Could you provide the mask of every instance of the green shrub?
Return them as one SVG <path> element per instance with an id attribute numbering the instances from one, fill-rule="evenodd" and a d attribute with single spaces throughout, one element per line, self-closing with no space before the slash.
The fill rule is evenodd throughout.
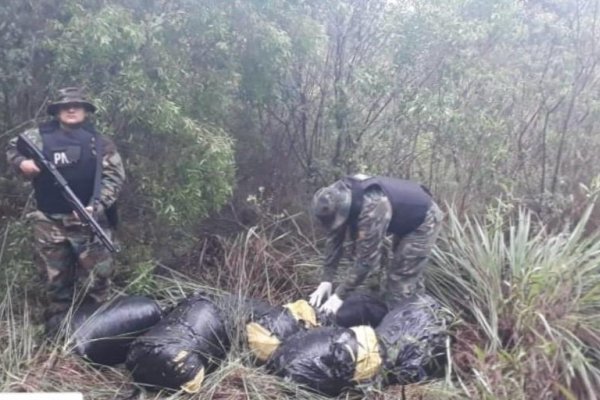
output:
<path id="1" fill-rule="evenodd" d="M 470 394 L 478 398 L 523 398 L 548 399 L 560 397 L 593 399 L 600 390 L 600 317 L 600 234 L 584 235 L 586 224 L 593 208 L 589 208 L 572 232 L 550 234 L 534 223 L 529 212 L 522 210 L 512 217 L 512 211 L 499 208 L 483 219 L 469 218 L 462 220 L 450 209 L 445 229 L 434 255 L 435 264 L 428 272 L 428 282 L 433 293 L 462 315 L 463 321 L 456 335 L 454 366 L 459 377 L 475 384 Z"/>

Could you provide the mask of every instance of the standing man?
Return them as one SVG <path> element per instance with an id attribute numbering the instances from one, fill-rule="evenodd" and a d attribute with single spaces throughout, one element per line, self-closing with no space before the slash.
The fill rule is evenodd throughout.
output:
<path id="1" fill-rule="evenodd" d="M 310 303 L 324 312 L 337 315 L 339 324 L 340 314 L 348 316 L 359 315 L 366 305 L 364 300 L 351 300 L 358 288 L 369 289 L 367 293 L 380 292 L 380 284 L 386 283 L 381 297 L 389 308 L 406 297 L 424 292 L 423 272 L 440 230 L 443 215 L 426 188 L 416 182 L 386 177 L 371 177 L 361 174 L 342 179 L 316 192 L 312 202 L 312 213 L 327 231 L 327 237 L 322 280 L 319 286 L 310 296 Z M 352 271 L 342 279 L 332 296 L 332 283 L 335 277 L 338 263 L 342 256 L 347 231 L 354 243 L 356 257 Z M 385 282 L 380 282 L 377 278 L 385 234 L 393 234 L 392 250 L 394 254 L 386 272 Z M 385 311 L 379 313 L 382 318 Z M 375 325 L 379 322 L 370 320 Z"/>
<path id="2" fill-rule="evenodd" d="M 7 150 L 7 159 L 20 176 L 32 181 L 37 210 L 29 215 L 32 220 L 37 262 L 40 270 L 44 272 L 47 284 L 48 303 L 45 314 L 46 318 L 68 309 L 72 302 L 76 289 L 83 292 L 87 301 L 99 302 L 105 300 L 108 293 L 113 267 L 112 256 L 102 243 L 93 237 L 88 227 L 83 225 L 48 172 L 41 169 L 33 160 L 28 158 L 19 145 L 19 138 L 15 137 L 9 143 Z M 97 109 L 85 96 L 81 88 L 70 87 L 58 90 L 58 99 L 47 106 L 47 112 L 54 120 L 22 133 L 39 148 L 49 161 L 55 165 L 86 209 L 98 222 L 110 237 L 110 228 L 116 224 L 115 204 L 125 178 L 122 160 L 113 142 L 97 132 L 88 119 L 88 115 Z"/>

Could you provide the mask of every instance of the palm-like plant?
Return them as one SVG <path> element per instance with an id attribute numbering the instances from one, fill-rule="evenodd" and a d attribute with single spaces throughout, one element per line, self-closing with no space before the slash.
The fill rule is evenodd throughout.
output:
<path id="1" fill-rule="evenodd" d="M 600 233 L 588 235 L 584 231 L 593 208 L 588 208 L 577 225 L 568 233 L 550 234 L 532 220 L 530 212 L 521 209 L 515 213 L 499 207 L 483 219 L 461 219 L 453 210 L 449 211 L 446 228 L 433 255 L 434 264 L 428 271 L 429 288 L 440 300 L 459 313 L 462 319 L 457 329 L 454 350 L 454 367 L 460 380 L 474 376 L 475 385 L 470 387 L 470 395 L 482 398 L 578 398 L 597 399 L 600 386 Z"/>

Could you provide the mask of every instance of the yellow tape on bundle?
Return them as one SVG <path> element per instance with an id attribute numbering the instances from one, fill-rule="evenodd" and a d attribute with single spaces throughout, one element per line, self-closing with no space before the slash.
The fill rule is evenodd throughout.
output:
<path id="1" fill-rule="evenodd" d="M 174 364 L 180 363 L 179 365 L 180 367 L 184 364 L 179 362 L 181 361 L 184 361 L 187 357 L 189 354 L 189 352 L 185 350 L 181 350 L 172 360 Z"/>
<path id="2" fill-rule="evenodd" d="M 296 301 L 292 303 L 289 303 L 283 306 L 284 308 L 288 309 L 297 321 L 303 320 L 306 323 L 308 328 L 316 327 L 317 325 L 316 314 L 314 308 L 305 300 L 301 299 Z"/>
<path id="3" fill-rule="evenodd" d="M 281 343 L 279 339 L 273 335 L 270 331 L 254 321 L 246 325 L 246 330 L 249 347 L 259 361 L 266 361 L 270 356 L 278 347 Z"/>
<path id="4" fill-rule="evenodd" d="M 198 393 L 201 389 L 205 374 L 204 367 L 202 367 L 193 379 L 186 383 L 181 386 L 182 389 L 186 392 L 191 394 Z"/>
<path id="5" fill-rule="evenodd" d="M 358 327 L 349 328 L 355 333 L 357 341 L 357 353 L 353 354 L 356 363 L 355 367 L 354 380 L 360 382 L 372 378 L 380 370 L 382 363 L 382 359 L 379 350 L 377 337 L 375 331 L 369 326 L 358 326 Z"/>
<path id="6" fill-rule="evenodd" d="M 196 393 L 201 389 L 204 378 L 204 367 L 202 367 L 196 375 L 192 379 L 181 386 L 182 390 L 186 392 L 191 394 Z M 176 371 L 182 373 L 185 369 L 185 362 L 190 354 L 190 352 L 185 350 L 181 350 L 173 359 L 172 361 L 175 365 Z"/>

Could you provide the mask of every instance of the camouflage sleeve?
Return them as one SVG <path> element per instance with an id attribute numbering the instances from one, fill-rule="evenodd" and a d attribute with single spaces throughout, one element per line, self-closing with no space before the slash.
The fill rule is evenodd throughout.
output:
<path id="1" fill-rule="evenodd" d="M 125 178 L 125 173 L 122 160 L 113 141 L 103 136 L 102 136 L 104 152 L 102 162 L 101 188 L 100 193 L 100 201 L 103 207 L 108 208 L 116 201 L 122 188 Z"/>
<path id="2" fill-rule="evenodd" d="M 19 176 L 23 176 L 19 167 L 22 161 L 26 160 L 28 158 L 22 154 L 18 151 L 17 147 L 18 135 L 10 140 L 6 148 L 6 152 L 7 160 L 9 164 Z M 30 129 L 22 133 L 26 136 L 38 147 L 42 149 L 42 139 L 38 129 L 36 128 L 34 129 Z"/>
<path id="3" fill-rule="evenodd" d="M 356 242 L 356 260 L 353 268 L 349 269 L 348 274 L 336 290 L 336 294 L 341 298 L 344 299 L 347 293 L 353 290 L 364 282 L 366 277 L 378 266 L 381 256 L 381 250 L 392 214 L 392 209 L 391 204 L 388 199 L 380 189 L 375 189 L 365 193 L 363 205 L 358 222 L 358 230 Z"/>
<path id="4" fill-rule="evenodd" d="M 337 267 L 343 253 L 343 247 L 346 230 L 346 226 L 345 224 L 336 230 L 330 232 L 326 238 L 325 255 L 322 278 L 321 282 L 333 282 L 336 274 Z"/>

